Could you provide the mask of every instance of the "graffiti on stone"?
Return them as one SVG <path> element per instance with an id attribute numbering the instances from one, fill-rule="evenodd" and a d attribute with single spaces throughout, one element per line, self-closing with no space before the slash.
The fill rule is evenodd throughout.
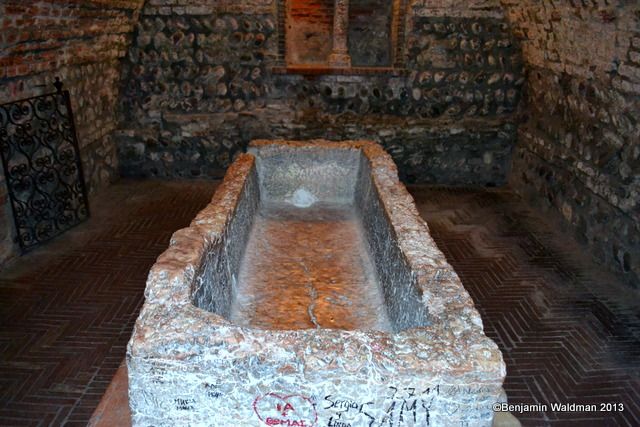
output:
<path id="1" fill-rule="evenodd" d="M 304 427 L 311 427 L 316 425 L 318 418 L 315 405 L 308 396 L 297 394 L 282 394 L 271 392 L 254 399 L 253 408 L 255 413 L 262 423 L 269 426 Z"/>

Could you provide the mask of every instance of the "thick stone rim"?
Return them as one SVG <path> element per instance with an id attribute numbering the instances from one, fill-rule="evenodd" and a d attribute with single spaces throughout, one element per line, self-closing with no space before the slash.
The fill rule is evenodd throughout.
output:
<path id="1" fill-rule="evenodd" d="M 376 143 L 369 141 L 340 141 L 314 140 L 308 141 L 254 140 L 248 149 L 281 148 L 292 147 L 315 150 L 328 149 L 360 150 L 369 162 L 374 183 L 403 253 L 414 272 L 423 302 L 427 307 L 431 325 L 394 333 L 375 331 L 317 329 L 309 330 L 264 330 L 237 326 L 221 316 L 196 307 L 191 300 L 191 291 L 200 263 L 209 245 L 220 240 L 232 216 L 249 174 L 255 171 L 255 157 L 251 154 L 241 154 L 228 170 L 211 203 L 197 215 L 189 227 L 179 230 L 172 236 L 169 248 L 161 255 L 149 273 L 145 295 L 146 299 L 128 346 L 128 357 L 183 360 L 206 353 L 224 343 L 225 351 L 216 350 L 215 357 L 233 359 L 253 354 L 263 341 L 284 342 L 293 339 L 301 344 L 298 349 L 287 349 L 299 352 L 307 370 L 315 371 L 323 369 L 314 356 L 339 353 L 342 360 L 358 359 L 360 351 L 369 351 L 376 362 L 391 364 L 388 370 L 398 373 L 415 369 L 416 364 L 425 366 L 436 377 L 468 377 L 474 383 L 502 383 L 507 372 L 502 355 L 495 343 L 484 335 L 481 318 L 467 291 L 431 237 L 426 223 L 419 215 L 413 199 L 398 178 L 397 169 L 391 157 Z M 266 349 L 261 358 L 267 361 L 273 349 Z"/>

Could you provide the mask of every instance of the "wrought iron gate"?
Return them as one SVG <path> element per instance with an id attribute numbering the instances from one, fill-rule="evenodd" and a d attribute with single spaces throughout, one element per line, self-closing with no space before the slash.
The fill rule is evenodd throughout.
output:
<path id="1" fill-rule="evenodd" d="M 57 92 L 0 105 L 0 153 L 20 247 L 25 252 L 58 235 L 88 218 L 89 210 L 69 94 L 68 90 L 62 90 L 62 83 L 56 78 Z"/>

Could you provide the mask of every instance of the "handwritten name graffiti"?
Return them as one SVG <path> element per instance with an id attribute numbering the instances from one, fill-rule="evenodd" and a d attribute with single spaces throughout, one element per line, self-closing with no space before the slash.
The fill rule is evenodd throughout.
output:
<path id="1" fill-rule="evenodd" d="M 214 399 L 220 398 L 222 396 L 222 392 L 219 390 L 219 386 L 216 384 L 205 383 L 204 386 L 205 391 L 205 395 L 209 398 Z"/>
<path id="2" fill-rule="evenodd" d="M 349 427 L 362 426 L 373 427 L 430 426 L 430 410 L 435 398 L 440 394 L 440 386 L 419 390 L 412 388 L 400 388 L 392 386 L 389 390 L 389 394 L 384 397 L 382 409 L 379 402 L 377 403 L 371 400 L 361 401 L 353 399 L 344 399 L 329 395 L 325 396 L 323 403 L 323 409 L 332 413 L 325 427 Z"/>
<path id="3" fill-rule="evenodd" d="M 431 387 L 421 390 L 409 387 L 405 388 L 399 388 L 393 386 L 389 387 L 390 393 L 384 413 L 377 427 L 387 426 L 391 427 L 406 426 L 431 426 L 431 416 L 430 412 L 435 399 L 440 393 L 440 386 Z"/>
<path id="4" fill-rule="evenodd" d="M 328 421 L 322 421 L 324 427 L 416 427 L 430 426 L 434 423 L 433 414 L 437 405 L 439 414 L 451 417 L 457 417 L 461 409 L 460 404 L 449 399 L 468 396 L 491 395 L 494 391 L 491 387 L 482 385 L 436 385 L 431 387 L 423 388 L 402 387 L 390 386 L 386 395 L 379 398 L 362 400 L 326 395 L 322 402 L 322 409 L 328 413 Z M 465 425 L 466 421 L 461 421 L 461 425 Z"/>
<path id="5" fill-rule="evenodd" d="M 174 401 L 175 406 L 177 410 L 191 411 L 194 410 L 196 401 L 192 398 L 175 398 Z"/>
<path id="6" fill-rule="evenodd" d="M 487 386 L 469 385 L 462 386 L 458 385 L 451 385 L 439 387 L 440 393 L 444 396 L 450 397 L 457 396 L 482 395 L 492 393 L 493 391 L 492 387 Z"/>
<path id="7" fill-rule="evenodd" d="M 361 421 L 368 422 L 370 427 L 375 420 L 375 418 L 365 410 L 367 407 L 374 404 L 373 400 L 362 403 L 349 399 L 337 399 L 330 395 L 324 396 L 324 409 L 327 410 L 333 409 L 336 413 L 330 417 L 328 422 L 327 427 L 352 427 L 352 422 L 356 421 L 363 422 Z M 344 418 L 342 418 L 344 414 L 350 414 Z"/>
<path id="8" fill-rule="evenodd" d="M 153 383 L 158 384 L 164 384 L 165 382 L 165 377 L 167 374 L 167 369 L 162 367 L 152 367 L 149 371 L 149 373 Z"/>
<path id="9" fill-rule="evenodd" d="M 381 393 L 366 399 L 327 394 L 323 397 L 294 394 L 289 395 L 274 393 L 270 393 L 257 397 L 253 403 L 254 411 L 263 424 L 270 426 L 303 427 L 315 427 L 319 423 L 323 427 L 418 427 L 431 426 L 442 421 L 443 416 L 458 420 L 454 422 L 462 426 L 466 425 L 462 411 L 468 410 L 459 403 L 460 399 L 465 401 L 472 396 L 472 401 L 493 395 L 496 391 L 492 386 L 476 385 L 437 385 L 421 388 L 389 386 L 388 393 Z M 321 411 L 320 423 L 316 409 Z"/>
<path id="10" fill-rule="evenodd" d="M 317 413 L 315 405 L 309 397 L 297 394 L 285 395 L 271 392 L 262 396 L 258 396 L 253 403 L 254 412 L 263 423 L 269 426 L 304 427 L 314 427 L 317 423 Z"/>

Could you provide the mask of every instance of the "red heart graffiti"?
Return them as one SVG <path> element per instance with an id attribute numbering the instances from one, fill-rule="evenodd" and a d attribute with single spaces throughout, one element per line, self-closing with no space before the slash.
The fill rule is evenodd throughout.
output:
<path id="1" fill-rule="evenodd" d="M 312 427 L 316 425 L 317 421 L 317 414 L 315 406 L 307 396 L 296 394 L 286 395 L 270 392 L 255 399 L 253 403 L 254 410 L 259 419 L 265 424 L 269 426 L 298 427 Z"/>

